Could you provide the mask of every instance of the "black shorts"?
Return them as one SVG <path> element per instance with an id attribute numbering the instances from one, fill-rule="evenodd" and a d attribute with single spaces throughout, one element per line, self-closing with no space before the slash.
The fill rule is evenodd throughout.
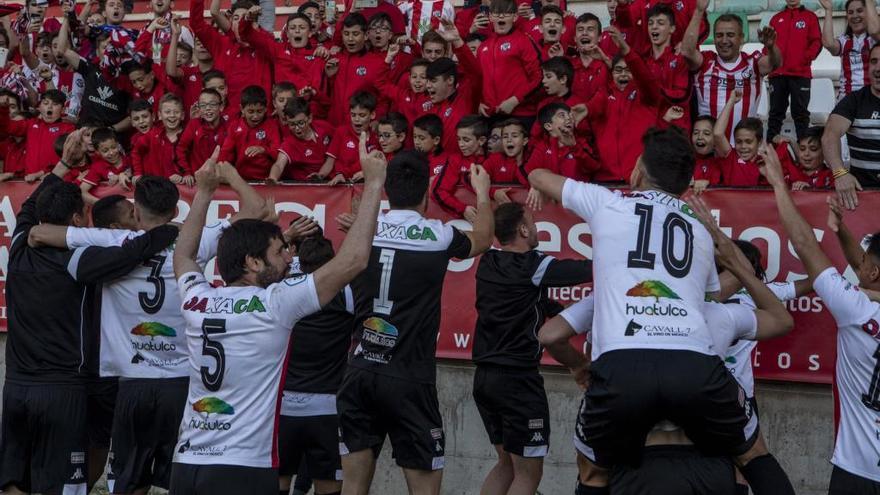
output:
<path id="1" fill-rule="evenodd" d="M 347 372 L 337 396 L 337 405 L 341 437 L 340 454 L 372 449 L 377 456 L 387 435 L 390 439 L 396 463 L 403 468 L 421 470 L 438 470 L 444 467 L 445 439 L 435 385 L 415 382 L 358 369 L 350 368 Z"/>
<path id="2" fill-rule="evenodd" d="M 109 449 L 110 443 L 115 405 L 118 387 L 118 377 L 100 377 L 87 384 L 88 400 L 87 408 L 88 412 L 88 439 L 90 448 L 99 449 Z"/>
<path id="3" fill-rule="evenodd" d="M 880 495 L 880 482 L 874 481 L 851 473 L 834 465 L 831 475 L 828 494 L 831 495 Z"/>
<path id="4" fill-rule="evenodd" d="M 644 447 L 643 463 L 637 468 L 624 465 L 620 465 L 611 470 L 609 481 L 611 492 L 617 495 L 736 495 L 734 464 L 729 457 L 704 457 L 692 446 L 670 446 Z"/>
<path id="5" fill-rule="evenodd" d="M 305 461 L 309 474 L 313 479 L 341 481 L 342 477 L 340 456 L 339 451 L 338 420 L 336 415 L 309 416 L 295 417 L 282 415 L 280 419 L 278 444 L 279 448 L 279 474 L 287 476 L 297 475 L 301 461 Z"/>
<path id="6" fill-rule="evenodd" d="M 577 420 L 575 441 L 579 451 L 599 466 L 609 467 L 622 463 L 638 465 L 648 432 L 660 421 L 665 419 L 681 427 L 703 454 L 710 456 L 738 456 L 748 451 L 757 439 L 757 419 L 750 415 L 751 408 L 743 390 L 718 357 L 687 351 L 633 349 L 606 352 L 591 364 L 591 384 L 585 394 Z"/>
<path id="7" fill-rule="evenodd" d="M 860 168 L 851 166 L 849 170 L 852 175 L 857 179 L 862 187 L 866 187 L 875 188 L 880 187 L 880 170 L 868 169 Z"/>
<path id="8" fill-rule="evenodd" d="M 188 394 L 188 377 L 167 379 L 120 379 L 113 425 L 110 459 L 111 472 L 107 476 L 111 493 L 130 493 L 139 488 L 153 486 L 168 489 L 173 457 L 181 421 Z"/>
<path id="9" fill-rule="evenodd" d="M 505 367 L 478 365 L 475 372 L 473 394 L 476 404 L 492 445 L 502 445 L 506 452 L 523 457 L 544 457 L 548 454 L 550 432 L 549 409 L 542 376 L 537 369 L 521 369 Z"/>
<path id="10" fill-rule="evenodd" d="M 279 490 L 278 479 L 278 470 L 271 468 L 261 468 L 226 465 L 198 465 L 178 463 L 174 463 L 171 472 L 171 482 L 168 495 L 277 495 Z"/>
<path id="11" fill-rule="evenodd" d="M 0 489 L 13 485 L 25 492 L 42 493 L 48 495 L 60 494 L 65 490 L 86 489 L 87 459 L 87 390 L 85 384 L 58 385 L 24 384 L 6 381 L 3 392 L 2 417 L 2 436 L 0 440 Z"/>

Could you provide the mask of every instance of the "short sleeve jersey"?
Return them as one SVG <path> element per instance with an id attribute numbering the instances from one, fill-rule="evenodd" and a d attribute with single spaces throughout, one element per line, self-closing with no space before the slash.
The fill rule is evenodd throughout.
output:
<path id="1" fill-rule="evenodd" d="M 871 92 L 870 86 L 866 86 L 845 96 L 835 107 L 831 114 L 839 115 L 852 123 L 846 133 L 852 166 L 863 169 L 880 170 L 880 99 Z"/>
<path id="2" fill-rule="evenodd" d="M 189 376 L 185 335 L 186 324 L 180 310 L 181 303 L 172 266 L 173 246 L 157 254 L 124 277 L 102 287 L 99 372 L 103 376 L 119 376 L 127 378 L 168 378 Z M 144 232 L 139 231 L 87 228 L 67 228 L 67 246 L 72 249 L 88 246 L 110 247 L 119 246 Z M 216 255 L 216 247 L 220 235 L 230 223 L 223 221 L 204 228 L 199 249 L 197 262 L 202 267 Z"/>
<path id="3" fill-rule="evenodd" d="M 684 201 L 659 191 L 612 192 L 603 187 L 568 179 L 563 186 L 562 205 L 589 223 L 593 239 L 596 306 L 593 339 L 593 360 L 608 351 L 622 349 L 652 349 L 687 350 L 712 355 L 712 339 L 702 313 L 706 293 L 720 290 L 714 259 L 714 246 L 709 234 L 694 216 L 692 210 Z"/>
<path id="4" fill-rule="evenodd" d="M 187 323 L 186 340 L 189 357 L 189 390 L 180 427 L 174 462 L 201 465 L 228 465 L 263 468 L 278 468 L 277 427 L 282 393 L 282 385 L 291 330 L 300 319 L 321 309 L 312 275 L 288 279 L 264 288 L 253 286 L 212 287 L 202 273 L 190 272 L 179 277 L 178 286 L 183 303 L 182 310 Z"/>
<path id="5" fill-rule="evenodd" d="M 829 267 L 816 278 L 812 286 L 834 318 L 838 326 L 835 382 L 838 398 L 838 413 L 839 421 L 832 464 L 851 473 L 880 483 L 880 438 L 876 433 L 876 425 L 880 424 L 880 334 L 880 303 L 873 302 L 854 285 L 845 280 L 834 267 Z"/>
<path id="6" fill-rule="evenodd" d="M 438 220 L 426 219 L 416 212 L 407 210 L 391 210 L 379 216 L 368 267 L 351 284 L 355 301 L 355 333 L 357 344 L 351 353 L 350 366 L 394 377 L 424 383 L 434 383 L 436 375 L 435 364 L 436 341 L 439 330 L 442 289 L 449 259 L 468 257 L 471 247 L 470 239 L 457 229 Z"/>
<path id="7" fill-rule="evenodd" d="M 128 115 L 128 95 L 111 84 L 94 64 L 81 60 L 76 70 L 84 79 L 84 88 L 81 103 L 81 108 L 79 118 L 81 122 L 90 119 L 96 120 L 108 126 L 118 123 Z"/>
<path id="8" fill-rule="evenodd" d="M 736 341 L 725 350 L 721 351 L 725 364 L 745 391 L 748 397 L 754 397 L 754 379 L 752 365 L 752 353 L 757 343 L 749 340 Z M 766 285 L 780 301 L 786 302 L 796 297 L 795 286 L 793 282 L 774 282 Z M 740 304 L 752 310 L 756 309 L 756 304 L 746 290 L 742 289 L 726 302 Z"/>

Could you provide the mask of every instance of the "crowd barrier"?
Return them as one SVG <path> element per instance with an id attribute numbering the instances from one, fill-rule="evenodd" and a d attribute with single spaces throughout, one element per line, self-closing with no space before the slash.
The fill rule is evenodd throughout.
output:
<path id="1" fill-rule="evenodd" d="M 836 355 L 836 326 L 817 295 L 812 294 L 787 303 L 796 321 L 796 328 L 786 337 L 759 344 L 753 358 L 757 378 L 816 383 L 831 383 Z M 726 233 L 734 238 L 752 241 L 764 252 L 768 280 L 787 281 L 805 277 L 803 269 L 780 224 L 772 192 L 764 190 L 721 190 L 709 190 L 704 196 Z M 449 262 L 442 303 L 442 324 L 437 343 L 437 357 L 461 360 L 470 360 L 475 319 L 474 300 L 476 259 Z M 262 196 L 273 197 L 283 225 L 299 215 L 312 215 L 338 247 L 344 234 L 337 227 L 335 215 L 350 211 L 360 195 L 359 186 L 291 185 L 257 186 Z M 535 214 L 540 240 L 539 249 L 560 258 L 592 258 L 590 229 L 588 225 L 558 205 L 548 204 Z M 7 277 L 8 249 L 15 226 L 15 214 L 35 186 L 19 182 L 0 184 L 0 289 L 0 331 L 6 331 L 7 309 L 5 302 L 5 282 Z M 836 266 L 852 281 L 856 280 L 853 270 L 847 267 L 834 235 L 827 227 L 826 192 L 794 192 L 795 200 L 814 229 L 815 235 Z M 880 230 L 880 191 L 861 192 L 859 210 L 847 214 L 846 220 L 852 231 L 859 236 Z M 216 194 L 209 211 L 209 221 L 226 217 L 238 208 L 236 196 L 230 190 L 220 189 Z M 579 300 L 591 290 L 590 285 L 550 289 L 550 296 L 565 304 Z M 468 222 L 454 218 L 432 203 L 429 207 L 429 216 L 440 218 L 463 230 L 471 228 Z M 195 189 L 182 186 L 177 221 L 186 217 Z M 510 197 L 524 201 L 526 190 L 513 189 Z M 121 191 L 103 187 L 97 195 Z M 218 280 L 212 263 L 207 270 Z M 545 364 L 556 364 L 545 354 Z M 467 200 L 468 192 L 462 191 L 462 199 Z"/>

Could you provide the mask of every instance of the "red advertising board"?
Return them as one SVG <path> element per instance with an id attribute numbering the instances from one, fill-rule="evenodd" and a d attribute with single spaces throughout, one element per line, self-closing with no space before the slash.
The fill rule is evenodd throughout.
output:
<path id="1" fill-rule="evenodd" d="M 836 327 L 818 296 L 810 295 L 788 303 L 797 324 L 795 330 L 787 337 L 760 344 L 754 358 L 755 371 L 758 378 L 830 384 L 836 353 Z M 734 238 L 753 241 L 764 254 L 769 280 L 786 281 L 804 277 L 803 269 L 780 226 L 773 196 L 769 191 L 715 190 L 706 193 L 704 197 L 715 213 L 723 229 Z M 437 357 L 470 360 L 475 318 L 474 301 L 474 271 L 478 260 L 450 261 L 442 303 L 442 324 L 437 347 Z M 283 224 L 301 214 L 314 216 L 337 246 L 344 235 L 336 229 L 335 215 L 348 211 L 359 194 L 358 187 L 332 187 L 305 185 L 283 185 L 279 186 L 257 186 L 263 195 L 274 197 Z M 558 257 L 592 258 L 590 228 L 582 220 L 556 205 L 548 205 L 535 215 L 541 241 L 539 249 Z M 5 283 L 7 273 L 8 247 L 15 224 L 15 214 L 34 186 L 21 183 L 5 183 L 0 186 L 0 287 L 5 289 L 0 296 L 0 332 L 6 328 Z M 827 228 L 826 193 L 795 193 L 796 201 L 815 230 L 816 237 L 839 269 L 846 270 L 846 264 L 834 236 Z M 854 233 L 861 235 L 880 230 L 876 212 L 880 210 L 880 192 L 861 193 L 859 211 L 848 215 L 847 221 Z M 222 190 L 217 193 L 209 213 L 209 221 L 227 216 L 238 208 L 238 201 L 232 191 Z M 552 289 L 551 296 L 565 304 L 578 300 L 591 290 L 589 286 Z M 428 215 L 445 220 L 462 229 L 470 229 L 466 221 L 453 218 L 432 203 Z M 194 189 L 182 187 L 178 221 L 185 217 Z M 525 190 L 512 191 L 513 199 L 524 199 Z M 855 280 L 852 269 L 844 271 L 851 280 Z"/>

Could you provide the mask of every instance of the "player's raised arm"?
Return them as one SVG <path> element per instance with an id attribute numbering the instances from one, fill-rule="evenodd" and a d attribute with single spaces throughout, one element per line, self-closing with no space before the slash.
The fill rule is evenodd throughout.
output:
<path id="1" fill-rule="evenodd" d="M 475 164 L 470 169 L 471 183 L 476 193 L 477 199 L 477 212 L 475 221 L 473 223 L 473 231 L 464 233 L 469 237 L 471 243 L 471 249 L 468 257 L 474 257 L 486 251 L 491 247 L 494 237 L 494 217 L 489 196 L 490 178 L 485 169 L 481 165 Z"/>
<path id="2" fill-rule="evenodd" d="M 862 262 L 864 251 L 845 223 L 843 217 L 843 208 L 839 199 L 835 196 L 829 196 L 827 200 L 829 207 L 828 227 L 836 234 L 839 243 L 843 251 L 848 264 L 856 270 Z"/>
<path id="3" fill-rule="evenodd" d="M 699 218 L 711 235 L 716 247 L 716 261 L 740 281 L 749 293 L 757 307 L 756 313 L 758 332 L 757 341 L 782 336 L 790 332 L 794 324 L 793 319 L 783 304 L 766 285 L 763 281 L 755 277 L 755 269 L 748 261 L 740 248 L 726 235 L 721 231 L 702 199 L 697 196 L 689 202 Z"/>
<path id="4" fill-rule="evenodd" d="M 240 200 L 240 205 L 239 212 L 231 217 L 230 222 L 234 222 L 241 219 L 263 219 L 268 215 L 266 199 L 257 192 L 254 187 L 242 178 L 236 168 L 227 162 L 217 163 L 217 169 L 221 179 L 229 185 L 237 194 Z"/>
<path id="5" fill-rule="evenodd" d="M 554 173 L 546 169 L 536 169 L 528 175 L 528 179 L 531 186 L 545 196 L 557 201 L 561 201 L 562 197 L 563 187 L 567 178 Z"/>
<path id="6" fill-rule="evenodd" d="M 571 305 L 558 315 L 546 322 L 539 331 L 538 340 L 547 350 L 554 359 L 570 370 L 579 386 L 586 388 L 590 363 L 589 353 L 585 354 L 570 344 L 570 339 L 576 335 L 588 332 L 591 328 L 594 309 L 594 301 L 591 295 Z"/>
<path id="7" fill-rule="evenodd" d="M 366 148 L 367 134 L 362 132 L 359 145 L 361 166 L 364 173 L 364 188 L 356 218 L 344 240 L 337 255 L 314 273 L 314 281 L 320 304 L 324 305 L 334 298 L 342 288 L 367 267 L 373 238 L 375 234 L 380 201 L 385 179 L 387 162 L 381 151 L 377 150 L 368 153 Z"/>
<path id="8" fill-rule="evenodd" d="M 773 147 L 764 145 L 759 152 L 763 161 L 759 169 L 773 188 L 777 204 L 780 220 L 795 250 L 802 262 L 810 277 L 815 278 L 825 270 L 832 265 L 828 257 L 821 249 L 814 235 L 812 228 L 800 213 L 790 195 L 783 173 L 780 161 Z"/>
<path id="9" fill-rule="evenodd" d="M 217 166 L 217 159 L 219 155 L 219 147 L 215 147 L 213 154 L 195 174 L 197 185 L 197 191 L 186 219 L 182 227 L 177 242 L 174 254 L 173 261 L 175 275 L 178 279 L 185 273 L 202 271 L 196 260 L 207 213 L 210 202 L 214 192 L 218 186 L 221 178 Z"/>

